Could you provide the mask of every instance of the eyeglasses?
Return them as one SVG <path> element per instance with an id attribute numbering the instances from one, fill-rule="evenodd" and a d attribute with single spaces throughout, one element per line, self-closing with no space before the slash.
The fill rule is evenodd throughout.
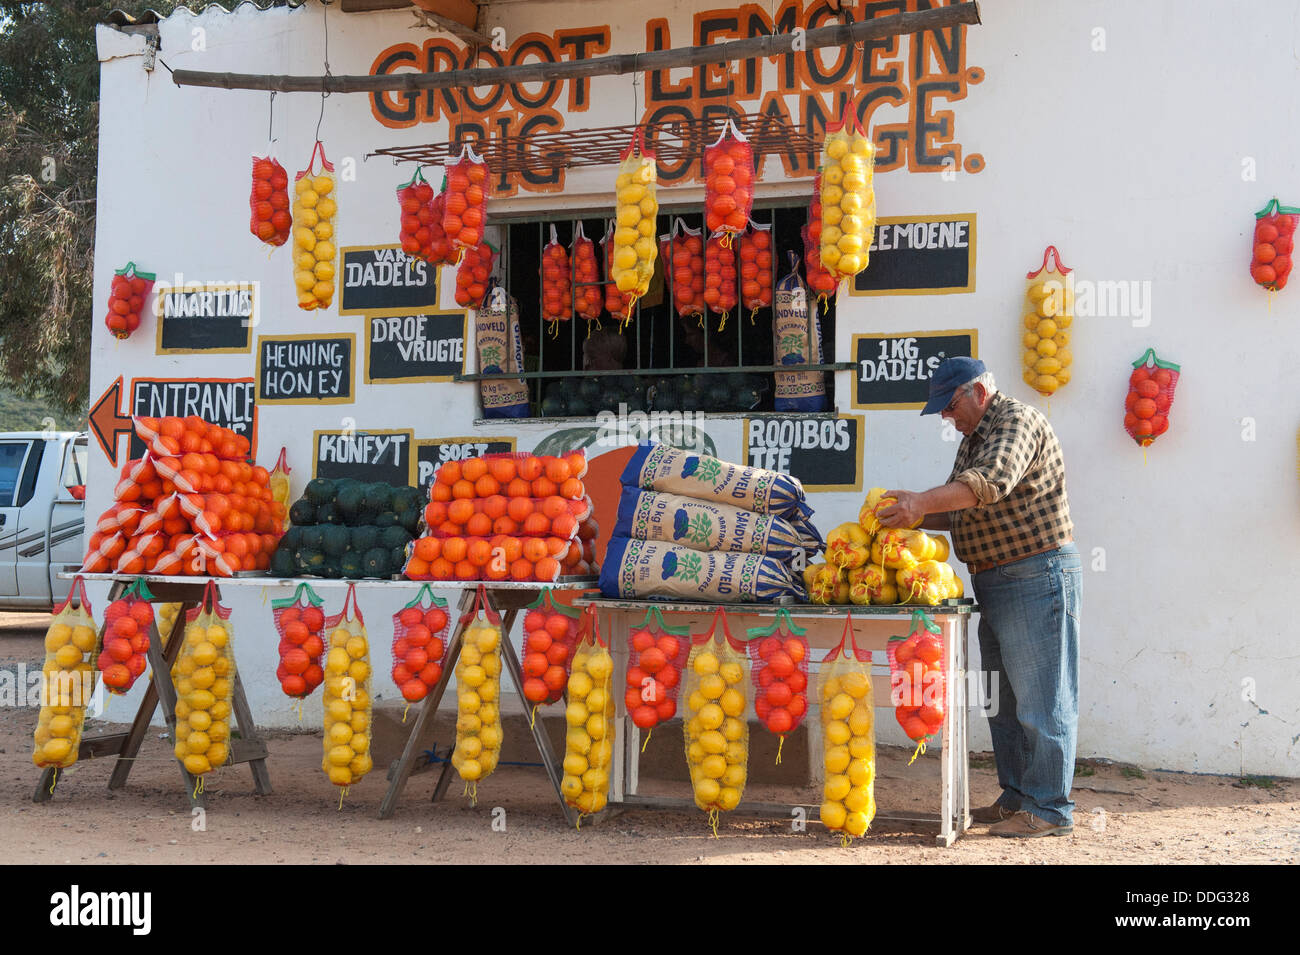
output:
<path id="1" fill-rule="evenodd" d="M 954 414 L 956 405 L 969 391 L 969 386 L 963 385 L 958 388 L 949 404 L 940 414 L 945 415 Z"/>

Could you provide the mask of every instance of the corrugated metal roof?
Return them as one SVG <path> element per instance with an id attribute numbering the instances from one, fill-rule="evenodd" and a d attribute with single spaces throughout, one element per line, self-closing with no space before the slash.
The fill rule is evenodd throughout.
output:
<path id="1" fill-rule="evenodd" d="M 249 5 L 264 11 L 278 6 L 286 6 L 290 8 L 298 8 L 309 0 L 289 0 L 283 4 L 277 4 L 272 0 L 266 0 L 260 3 L 255 0 L 239 0 L 233 3 L 203 2 L 178 3 L 177 10 L 184 9 L 196 15 L 202 14 L 210 8 L 215 7 L 225 12 L 233 12 L 242 6 Z M 139 15 L 132 15 L 120 9 L 113 9 L 106 18 L 105 23 L 116 26 L 135 26 L 155 24 L 169 16 L 150 9 Z"/>

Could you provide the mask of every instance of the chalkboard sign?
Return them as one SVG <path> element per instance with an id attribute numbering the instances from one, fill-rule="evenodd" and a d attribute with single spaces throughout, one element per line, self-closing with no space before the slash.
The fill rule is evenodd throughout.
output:
<path id="1" fill-rule="evenodd" d="M 253 455 L 257 448 L 257 428 L 256 381 L 252 378 L 230 379 L 209 379 L 150 378 L 131 380 L 130 414 L 155 417 L 196 415 L 208 422 L 223 426 L 249 438 Z M 129 455 L 135 459 L 144 453 L 145 445 L 133 433 Z"/>
<path id="2" fill-rule="evenodd" d="M 323 404 L 350 403 L 355 400 L 355 334 L 335 334 L 295 336 L 259 336 L 258 341 L 258 388 L 257 399 L 260 404 Z"/>
<path id="3" fill-rule="evenodd" d="M 365 383 L 380 384 L 450 381 L 454 375 L 463 373 L 465 361 L 465 314 L 459 313 L 367 317 L 366 328 Z"/>
<path id="4" fill-rule="evenodd" d="M 974 213 L 962 215 L 895 217 L 878 217 L 867 268 L 856 275 L 850 289 L 852 295 L 948 294 L 975 291 L 976 217 Z"/>
<path id="5" fill-rule="evenodd" d="M 743 423 L 745 460 L 748 465 L 787 473 L 799 479 L 807 492 L 857 492 L 862 490 L 862 466 L 864 454 L 864 417 L 860 415 L 845 415 L 834 417 L 815 417 L 783 416 L 746 418 Z"/>
<path id="6" fill-rule="evenodd" d="M 257 283 L 169 286 L 158 291 L 155 302 L 155 313 L 157 317 L 156 350 L 158 354 L 228 353 L 247 353 L 251 348 L 251 330 L 257 323 Z"/>
<path id="7" fill-rule="evenodd" d="M 342 286 L 339 313 L 343 315 L 407 315 L 438 308 L 438 267 L 404 253 L 397 244 L 371 247 L 346 247 L 342 249 Z"/>
<path id="8" fill-rule="evenodd" d="M 959 356 L 978 357 L 976 329 L 922 332 L 906 332 L 889 335 L 853 335 L 853 355 L 857 367 L 853 403 L 853 408 L 892 409 L 922 409 L 928 399 L 930 378 L 943 358 Z"/>
<path id="9" fill-rule="evenodd" d="M 444 462 L 461 460 L 493 453 L 516 451 L 516 438 L 449 437 L 434 439 L 423 439 L 416 442 L 417 452 L 417 482 L 419 487 L 428 487 L 433 481 L 437 470 Z"/>
<path id="10" fill-rule="evenodd" d="M 412 455 L 413 435 L 412 430 L 350 430 L 346 431 L 315 431 L 314 439 L 313 477 L 337 479 L 347 477 L 366 482 L 383 482 L 396 485 L 408 485 L 414 482 L 414 459 Z"/>

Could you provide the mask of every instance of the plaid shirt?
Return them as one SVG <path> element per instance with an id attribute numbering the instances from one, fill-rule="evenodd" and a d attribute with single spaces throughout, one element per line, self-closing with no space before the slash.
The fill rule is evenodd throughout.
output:
<path id="1" fill-rule="evenodd" d="M 949 479 L 969 486 L 979 503 L 968 509 L 950 512 L 954 553 L 965 563 L 1002 563 L 1069 542 L 1073 529 L 1066 492 L 1063 455 L 1055 433 L 1041 411 L 997 391 L 975 430 L 962 441 Z"/>

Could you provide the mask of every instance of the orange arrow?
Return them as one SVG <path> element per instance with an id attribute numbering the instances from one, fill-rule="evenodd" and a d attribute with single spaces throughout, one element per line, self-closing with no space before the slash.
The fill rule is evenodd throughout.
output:
<path id="1" fill-rule="evenodd" d="M 119 412 L 124 377 L 120 376 L 115 383 L 104 393 L 89 414 L 89 422 L 106 456 L 113 467 L 117 467 L 118 453 L 118 439 L 121 434 L 130 434 L 133 429 L 132 419 Z"/>

